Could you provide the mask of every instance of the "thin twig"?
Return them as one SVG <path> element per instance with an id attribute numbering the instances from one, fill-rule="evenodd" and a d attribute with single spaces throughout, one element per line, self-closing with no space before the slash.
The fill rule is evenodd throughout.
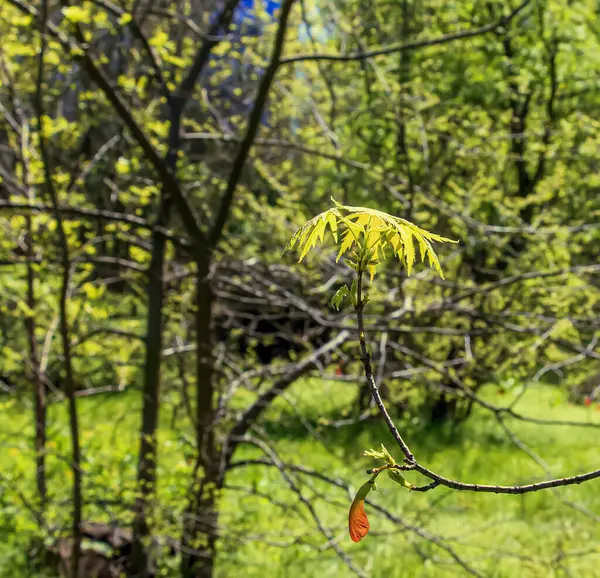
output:
<path id="1" fill-rule="evenodd" d="M 312 62 L 319 61 L 348 62 L 365 60 L 379 56 L 386 55 L 413 50 L 420 48 L 444 44 L 462 39 L 480 36 L 504 27 L 522 11 L 530 2 L 530 0 L 526 0 L 508 15 L 503 17 L 497 21 L 481 27 L 470 30 L 447 34 L 433 39 L 426 39 L 405 43 L 401 43 L 366 51 L 347 54 L 308 54 L 289 57 L 281 60 L 281 65 L 308 61 Z"/>

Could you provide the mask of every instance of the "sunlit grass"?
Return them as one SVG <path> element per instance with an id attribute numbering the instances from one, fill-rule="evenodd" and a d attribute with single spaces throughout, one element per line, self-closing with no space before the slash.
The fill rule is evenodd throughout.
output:
<path id="1" fill-rule="evenodd" d="M 409 493 L 383 478 L 373 499 L 411 526 L 418 526 L 439 537 L 483 575 L 503 578 L 561 576 L 600 576 L 600 526 L 593 513 L 600 514 L 599 482 L 521 496 L 463 493 L 439 488 L 429 493 Z M 251 466 L 233 470 L 226 481 L 237 488 L 224 492 L 221 521 L 224 533 L 218 567 L 218 577 L 352 576 L 328 543 L 275 467 Z M 361 452 L 382 442 L 393 452 L 393 440 L 379 421 L 334 428 L 324 425 L 323 418 L 334 418 L 355 399 L 356 385 L 310 380 L 297 383 L 265 416 L 261 424 L 283 461 L 301 464 L 350 483 L 355 490 L 366 478 L 365 470 L 372 465 Z M 141 399 L 134 393 L 79 400 L 86 479 L 86 518 L 109 521 L 111 517 L 130 518 L 115 502 L 131 502 L 134 494 Z M 471 420 L 459 428 L 425 426 L 421 423 L 399 424 L 419 460 L 443 475 L 469 482 L 501 484 L 529 483 L 547 477 L 541 467 L 515 446 L 490 414 L 477 410 Z M 347 536 L 346 523 L 349 498 L 347 492 L 310 478 L 293 476 L 337 542 L 370 577 L 431 577 L 466 574 L 443 550 L 409 530 L 394 525 L 367 506 L 372 532 L 359 544 L 353 544 Z M 23 578 L 32 574 L 14 572 L 24 554 L 8 556 L 24 548 L 35 524 L 15 493 L 16 488 L 33 500 L 32 411 L 27 403 L 3 399 L 0 408 L 0 470 L 11 482 L 0 491 L 0 515 L 7 538 L 0 547 L 0 576 Z M 184 410 L 180 410 L 172 428 L 172 405 L 161 413 L 159 488 L 159 534 L 177 533 L 187 498 L 191 467 L 191 431 Z M 509 428 L 546 463 L 554 478 L 599 468 L 598 429 L 560 426 L 541 426 L 509 420 Z M 62 404 L 51 407 L 49 419 L 49 472 L 53 523 L 67 523 L 69 510 L 68 429 Z M 523 415 L 565 420 L 600 422 L 600 414 L 592 407 L 572 407 L 557 388 L 539 387 L 528 391 L 517 407 Z M 245 493 L 238 488 L 246 487 L 290 506 L 287 511 L 273 505 L 268 499 Z M 236 459 L 262 456 L 256 448 L 242 448 Z M 507 399 L 490 388 L 489 399 L 498 404 L 506 403 Z M 565 504 L 560 498 L 574 502 L 582 512 Z M 414 474 L 407 475 L 414 483 L 425 482 Z"/>

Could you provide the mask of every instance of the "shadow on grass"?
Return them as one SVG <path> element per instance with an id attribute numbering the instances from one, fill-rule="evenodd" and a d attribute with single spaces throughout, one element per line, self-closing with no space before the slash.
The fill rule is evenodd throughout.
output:
<path id="1" fill-rule="evenodd" d="M 262 421 L 261 426 L 273 441 L 292 441 L 317 439 L 331 447 L 336 447 L 339 451 L 356 456 L 357 444 L 376 447 L 383 442 L 391 451 L 395 443 L 381 416 L 377 413 L 365 420 L 352 422 L 350 417 L 347 424 L 334 426 L 327 424 L 336 423 L 342 419 L 341 411 L 332 410 L 319 416 L 305 416 L 301 419 L 292 412 L 283 410 L 277 416 L 272 415 Z M 424 458 L 451 448 L 458 449 L 472 447 L 473 444 L 498 447 L 509 447 L 511 443 L 491 416 L 477 415 L 462 423 L 444 422 L 432 422 L 422 415 L 416 414 L 409 417 L 391 415 L 396 425 L 408 444 Z"/>

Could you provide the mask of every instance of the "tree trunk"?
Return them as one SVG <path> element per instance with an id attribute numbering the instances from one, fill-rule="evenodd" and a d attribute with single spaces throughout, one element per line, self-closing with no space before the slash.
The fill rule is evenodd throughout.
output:
<path id="1" fill-rule="evenodd" d="M 164 295 L 163 282 L 163 275 L 166 241 L 164 234 L 155 229 L 152 236 L 152 252 L 149 273 L 148 293 L 149 297 L 146 340 L 146 359 L 144 369 L 142 424 L 140 435 L 140 449 L 138 469 L 138 486 L 140 494 L 136 504 L 136 513 L 133 525 L 134 539 L 132 549 L 131 574 L 140 578 L 150 578 L 149 565 L 145 542 L 149 535 L 148 514 L 148 503 L 155 488 L 156 476 L 156 431 L 158 426 L 160 397 L 160 374 L 162 343 L 162 311 Z M 166 194 L 163 190 L 156 223 L 162 228 L 168 224 L 170 205 Z"/>
<path id="2" fill-rule="evenodd" d="M 216 543 L 218 535 L 218 511 L 216 501 L 218 482 L 213 475 L 209 474 L 198 484 L 193 501 L 186 513 L 186 518 L 184 522 L 184 530 L 183 543 L 185 550 L 182 556 L 181 571 L 181 578 L 212 578 L 214 573 L 216 554 Z"/>
<path id="3" fill-rule="evenodd" d="M 44 133 L 44 115 L 42 94 L 44 71 L 44 61 L 46 46 L 46 31 L 48 12 L 48 0 L 42 0 L 40 14 L 40 47 L 38 57 L 38 70 L 35 103 L 38 124 L 40 155 L 42 159 L 45 189 L 52 203 L 61 252 L 62 280 L 59 303 L 60 334 L 62 343 L 66 383 L 66 392 L 68 403 L 69 426 L 72 446 L 71 461 L 71 469 L 73 476 L 72 505 L 73 510 L 72 529 L 73 547 L 70 578 L 77 578 L 81 546 L 81 521 L 83 505 L 82 486 L 81 456 L 78 419 L 71 351 L 71 340 L 67 306 L 69 298 L 69 288 L 71 272 L 71 262 L 68 241 L 63 223 L 58 196 L 53 183 L 49 156 Z"/>
<path id="4" fill-rule="evenodd" d="M 197 256 L 196 331 L 197 349 L 196 426 L 197 461 L 194 476 L 192 496 L 184 520 L 182 542 L 185 550 L 182 558 L 181 573 L 182 578 L 212 578 L 215 562 L 218 516 L 216 504 L 217 493 L 222 485 L 219 454 L 216 447 L 213 428 L 214 422 L 214 394 L 212 346 L 212 305 L 213 299 L 210 283 L 210 255 L 202 250 Z"/>
<path id="5" fill-rule="evenodd" d="M 36 471 L 36 485 L 42 513 L 45 509 L 47 495 L 45 467 L 46 425 L 46 393 L 40 371 L 35 333 L 35 319 L 34 315 L 35 305 L 34 271 L 32 266 L 33 252 L 32 225 L 31 216 L 26 218 L 27 240 L 27 246 L 26 253 L 28 261 L 27 268 L 27 305 L 30 310 L 25 319 L 29 350 L 29 373 L 32 380 L 33 388 L 35 423 L 35 449 Z"/>
<path id="6" fill-rule="evenodd" d="M 438 422 L 443 422 L 452 421 L 456 418 L 457 408 L 457 403 L 458 401 L 456 396 L 442 392 L 435 398 L 430 415 L 431 422 L 437 423 Z"/>

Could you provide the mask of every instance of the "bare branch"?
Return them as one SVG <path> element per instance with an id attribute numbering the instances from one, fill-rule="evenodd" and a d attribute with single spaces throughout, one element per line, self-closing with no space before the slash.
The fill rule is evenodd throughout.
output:
<path id="1" fill-rule="evenodd" d="M 365 303 L 362 294 L 362 274 L 359 270 L 357 274 L 357 300 L 356 313 L 362 361 L 367 382 L 372 396 L 392 436 L 404 456 L 407 467 L 422 474 L 437 483 L 421 488 L 420 491 L 432 489 L 439 485 L 462 491 L 469 491 L 508 494 L 523 494 L 558 487 L 578 484 L 595 479 L 600 478 L 600 469 L 578 475 L 524 485 L 503 486 L 466 483 L 446 478 L 418 463 L 406 442 L 402 437 L 390 416 L 382 399 L 372 370 L 371 359 L 367 347 L 364 329 L 363 311 Z M 496 412 L 498 408 L 479 399 L 465 388 L 464 392 L 469 394 L 483 405 Z M 530 417 L 529 421 L 540 423 L 544 421 Z M 517 415 L 510 409 L 505 409 L 509 415 Z"/>
<path id="2" fill-rule="evenodd" d="M 420 48 L 444 44 L 458 40 L 480 36 L 497 30 L 504 27 L 530 4 L 530 0 L 526 0 L 508 15 L 493 23 L 470 30 L 452 33 L 431 39 L 426 39 L 405 43 L 395 44 L 377 49 L 347 54 L 309 54 L 290 57 L 281 60 L 281 65 L 285 65 L 298 62 L 313 61 L 323 61 L 344 62 L 359 61 L 372 58 L 379 56 L 392 54 L 400 52 L 414 50 Z"/>
<path id="3" fill-rule="evenodd" d="M 292 365 L 284 376 L 280 378 L 251 405 L 241 416 L 231 430 L 228 436 L 228 441 L 224 444 L 225 460 L 228 464 L 237 446 L 236 439 L 243 437 L 264 411 L 272 402 L 279 395 L 321 359 L 341 345 L 350 335 L 348 331 L 342 331 L 336 337 L 296 364 Z"/>
<path id="4" fill-rule="evenodd" d="M 307 509 L 321 532 L 327 540 L 327 545 L 330 546 L 353 573 L 362 578 L 366 578 L 366 574 L 361 569 L 357 567 L 337 543 L 333 537 L 323 524 L 314 507 L 310 501 L 305 497 L 300 488 L 286 470 L 286 467 L 273 448 L 261 440 L 249 436 L 245 436 L 240 438 L 235 438 L 235 442 L 242 442 L 251 444 L 257 446 L 268 456 L 290 488 L 298 497 L 301 502 Z"/>

